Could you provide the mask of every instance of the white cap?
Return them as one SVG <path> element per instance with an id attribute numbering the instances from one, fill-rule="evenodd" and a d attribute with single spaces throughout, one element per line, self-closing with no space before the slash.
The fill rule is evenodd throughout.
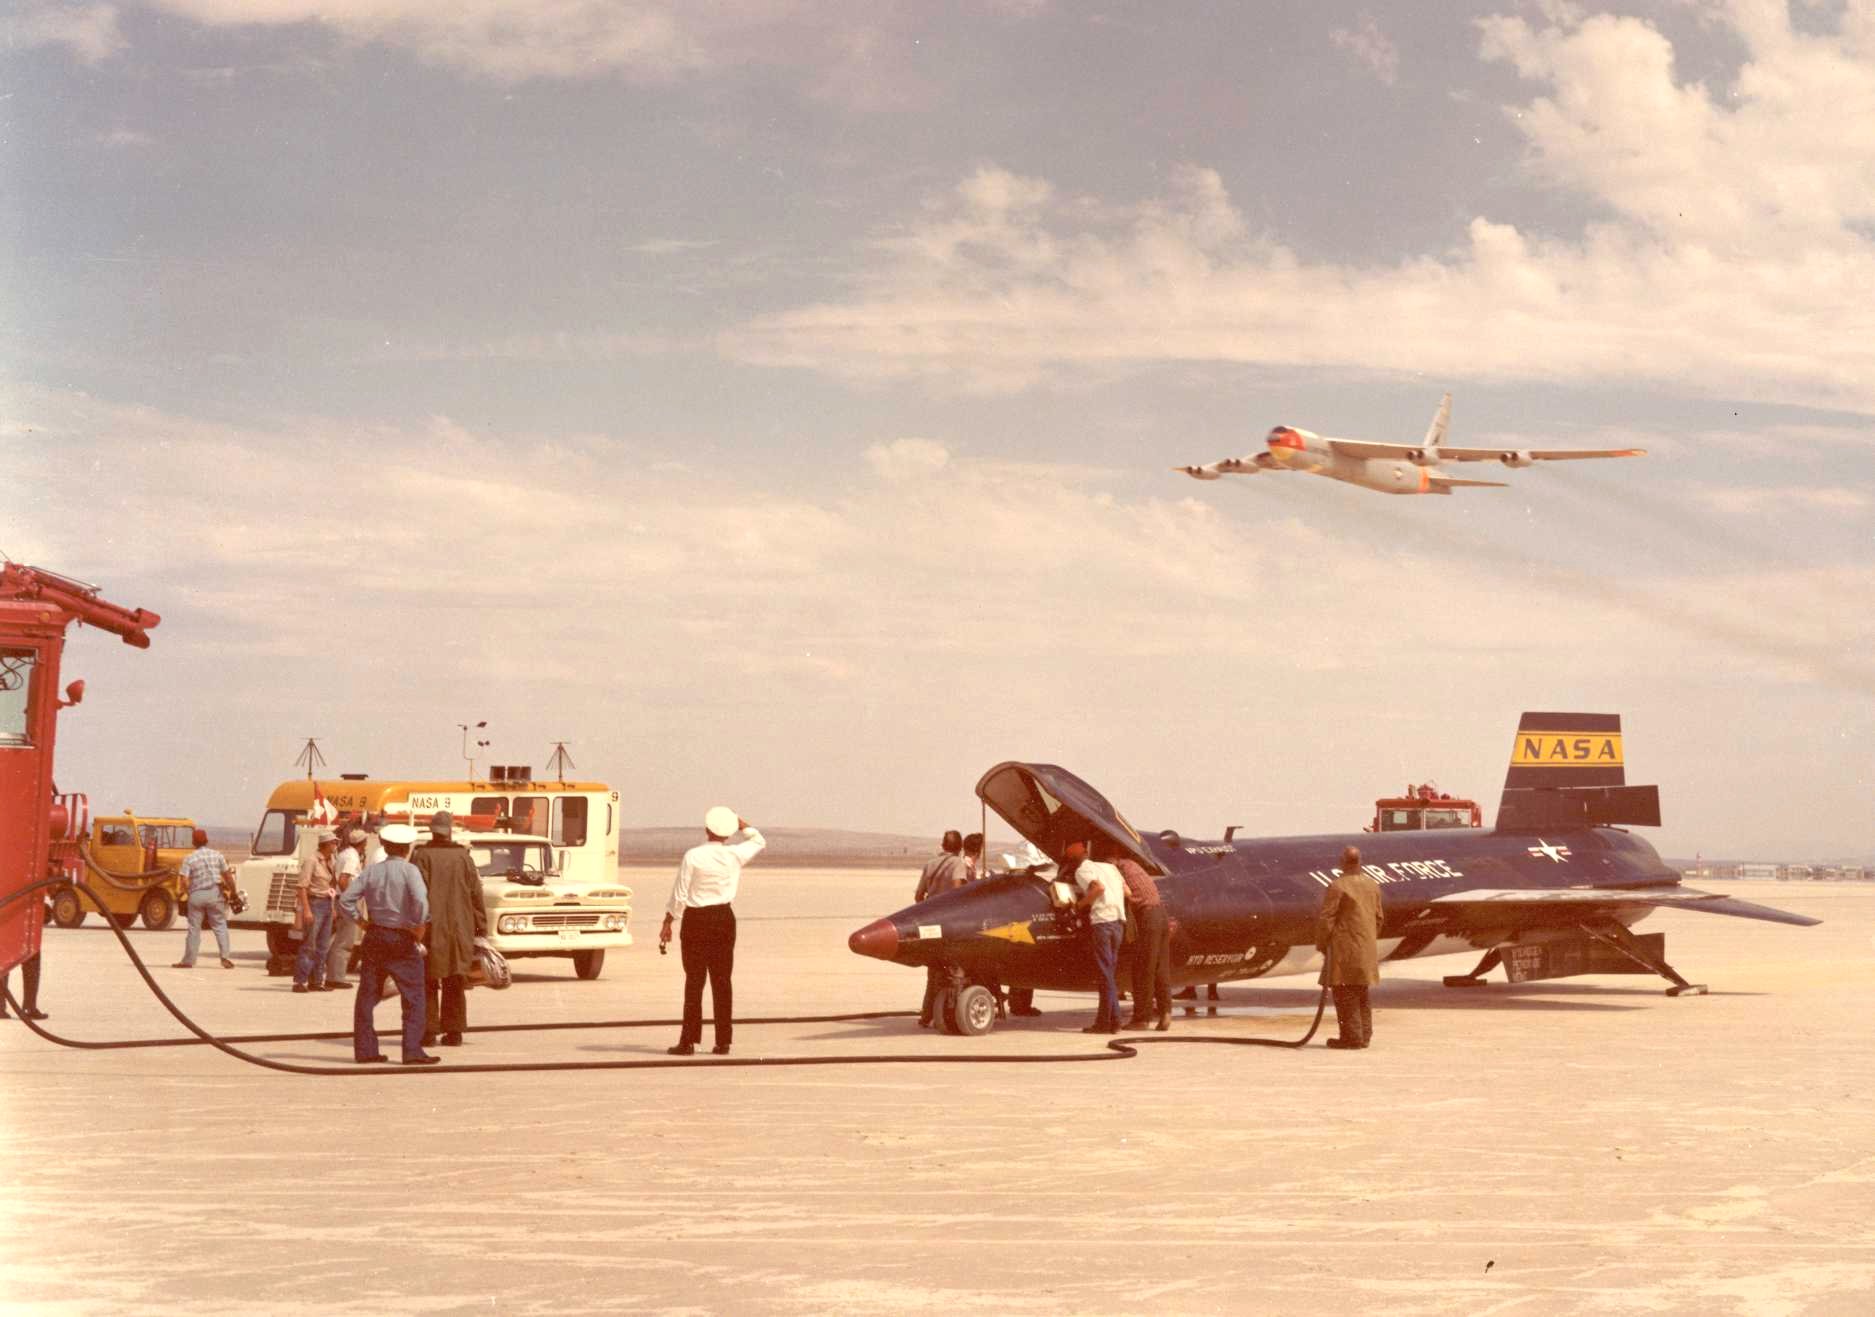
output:
<path id="1" fill-rule="evenodd" d="M 409 845 L 417 842 L 418 834 L 416 828 L 407 823 L 391 823 L 383 826 L 379 833 L 380 841 L 386 844 L 396 844 Z"/>
<path id="2" fill-rule="evenodd" d="M 721 805 L 710 808 L 706 813 L 704 823 L 707 831 L 717 836 L 729 837 L 738 831 L 740 819 L 735 810 Z"/>

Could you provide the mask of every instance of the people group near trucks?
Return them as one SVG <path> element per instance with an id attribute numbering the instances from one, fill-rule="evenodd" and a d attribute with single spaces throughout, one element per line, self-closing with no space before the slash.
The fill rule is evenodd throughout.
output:
<path id="1" fill-rule="evenodd" d="M 332 939 L 336 876 L 333 860 L 337 847 L 337 838 L 323 835 L 318 842 L 315 856 L 302 873 L 296 895 L 296 914 L 302 930 L 302 941 L 295 963 L 293 992 L 324 991 L 327 987 L 327 963 Z"/>
<path id="2" fill-rule="evenodd" d="M 385 825 L 378 837 L 386 853 L 384 860 L 367 866 L 339 898 L 341 907 L 364 927 L 353 1019 L 354 1060 L 360 1064 L 384 1062 L 373 1018 L 387 974 L 396 984 L 401 1000 L 401 1060 L 406 1065 L 436 1064 L 442 1059 L 422 1050 L 426 1021 L 422 943 L 431 914 L 421 871 L 406 858 L 418 835 L 414 827 L 402 823 Z"/>

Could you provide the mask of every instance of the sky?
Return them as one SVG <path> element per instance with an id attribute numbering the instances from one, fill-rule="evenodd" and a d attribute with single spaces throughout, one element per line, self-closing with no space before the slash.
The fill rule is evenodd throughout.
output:
<path id="1" fill-rule="evenodd" d="M 1675 856 L 1875 860 L 1875 3 L 1759 0 L 1438 4 L 745 0 L 708 6 L 620 0 L 17 0 L 0 18 L 0 550 L 164 615 L 148 652 L 75 632 L 65 662 L 89 693 L 62 721 L 58 781 L 94 804 L 250 826 L 310 735 L 336 771 L 449 777 L 463 768 L 461 723 L 488 722 L 481 761 L 542 765 L 564 739 L 581 774 L 618 787 L 627 826 L 684 824 L 725 802 L 756 822 L 921 833 L 975 823 L 975 780 L 1004 758 L 1062 763 L 1099 787 L 1141 828 L 1278 835 L 1354 831 L 1410 780 L 1494 803 L 1523 709 L 1622 713 L 1630 781 L 1661 785 L 1660 849 Z M 1511 488 L 1402 499 L 1294 474 L 1194 483 L 1169 468 L 1257 451 L 1271 425 L 1414 443 L 1448 390 L 1456 446 L 1647 448 L 1646 458 L 1501 472 Z"/>

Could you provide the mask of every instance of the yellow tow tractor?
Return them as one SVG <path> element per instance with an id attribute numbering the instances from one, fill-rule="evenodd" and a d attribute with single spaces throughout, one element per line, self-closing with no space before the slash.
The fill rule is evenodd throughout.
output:
<path id="1" fill-rule="evenodd" d="M 128 812 L 122 815 L 95 818 L 82 846 L 74 848 L 64 867 L 102 897 L 104 909 L 69 885 L 52 889 L 51 920 L 61 928 L 79 927 L 88 912 L 104 913 L 124 928 L 140 917 L 147 929 L 169 928 L 187 898 L 177 866 L 193 851 L 194 822 L 186 818 L 140 818 Z"/>

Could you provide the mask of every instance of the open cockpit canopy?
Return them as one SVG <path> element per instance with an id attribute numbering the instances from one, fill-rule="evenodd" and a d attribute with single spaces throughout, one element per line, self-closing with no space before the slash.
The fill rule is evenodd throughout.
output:
<path id="1" fill-rule="evenodd" d="M 997 765 L 983 775 L 976 787 L 976 794 L 993 811 L 1049 857 L 1059 862 L 1070 842 L 1104 839 L 1142 864 L 1150 873 L 1163 871 L 1138 833 L 1101 793 L 1059 765 L 1009 762 Z"/>

